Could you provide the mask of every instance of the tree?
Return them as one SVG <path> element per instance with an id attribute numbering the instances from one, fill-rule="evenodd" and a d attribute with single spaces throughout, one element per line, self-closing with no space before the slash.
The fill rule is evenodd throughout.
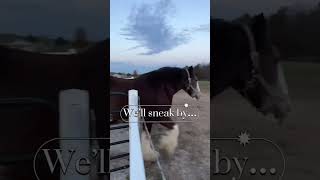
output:
<path id="1" fill-rule="evenodd" d="M 194 67 L 194 71 L 199 80 L 210 80 L 210 64 L 198 64 Z"/>
<path id="2" fill-rule="evenodd" d="M 29 35 L 24 39 L 29 42 L 34 43 L 38 40 L 36 37 L 31 34 Z"/>
<path id="3" fill-rule="evenodd" d="M 68 42 L 68 41 L 61 37 L 57 37 L 59 38 L 55 39 L 55 45 L 58 46 L 63 46 L 69 43 Z"/>
<path id="4" fill-rule="evenodd" d="M 74 40 L 73 44 L 75 48 L 83 48 L 88 46 L 88 42 L 86 30 L 83 28 L 80 27 L 76 29 L 74 36 Z"/>
<path id="5" fill-rule="evenodd" d="M 138 74 L 137 70 L 134 70 L 133 72 L 133 76 L 136 77 L 138 76 Z"/>

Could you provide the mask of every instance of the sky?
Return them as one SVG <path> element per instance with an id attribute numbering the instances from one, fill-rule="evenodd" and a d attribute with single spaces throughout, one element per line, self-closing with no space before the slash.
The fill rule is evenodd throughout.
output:
<path id="1" fill-rule="evenodd" d="M 137 70 L 146 71 L 164 66 L 177 66 L 182 67 L 188 65 L 193 65 L 199 63 L 208 63 L 210 60 L 210 0 L 152 0 L 132 0 L 128 1 L 122 0 L 110 0 L 110 47 L 111 71 L 115 72 L 120 71 L 132 72 L 134 66 Z"/>
<path id="2" fill-rule="evenodd" d="M 0 0 L 0 33 L 13 33 L 21 35 L 26 35 L 31 34 L 52 37 L 57 37 L 62 36 L 69 39 L 73 37 L 74 32 L 76 28 L 81 27 L 85 28 L 89 39 L 92 40 L 102 40 L 107 38 L 109 33 L 108 30 L 108 0 Z"/>
<path id="3" fill-rule="evenodd" d="M 244 14 L 244 13 L 248 13 L 252 15 L 257 14 L 263 12 L 267 15 L 268 15 L 275 12 L 282 6 L 288 6 L 296 8 L 307 8 L 315 5 L 316 4 L 320 2 L 320 0 L 212 0 L 211 7 L 211 13 L 214 18 L 221 18 L 225 19 L 230 20 L 234 19 Z"/>

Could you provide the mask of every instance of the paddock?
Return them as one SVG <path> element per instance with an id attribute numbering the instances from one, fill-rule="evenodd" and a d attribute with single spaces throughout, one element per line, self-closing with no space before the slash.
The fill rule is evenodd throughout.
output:
<path id="1" fill-rule="evenodd" d="M 187 104 L 198 107 L 200 117 L 197 121 L 184 123 L 178 123 L 180 131 L 180 134 L 178 140 L 178 146 L 174 155 L 170 158 L 161 155 L 160 161 L 163 167 L 163 170 L 168 180 L 174 179 L 175 180 L 191 180 L 195 179 L 200 180 L 207 180 L 210 176 L 210 110 L 209 85 L 206 81 L 205 83 L 200 83 L 200 87 L 202 91 L 199 101 L 191 98 L 183 91 L 179 91 L 174 97 L 173 104 L 179 105 L 187 103 Z M 157 180 L 161 177 L 156 164 L 146 164 L 148 179 L 153 180 Z M 152 134 L 154 134 L 154 141 L 157 145 L 157 139 L 159 139 L 159 135 L 163 133 L 163 129 L 160 125 L 156 125 Z"/>
<path id="2" fill-rule="evenodd" d="M 320 122 L 318 117 L 320 102 L 320 85 L 319 81 L 320 71 L 320 64 L 312 63 L 306 63 L 286 62 L 284 65 L 285 76 L 288 82 L 290 96 L 292 101 L 292 111 L 284 122 L 283 127 L 278 127 L 269 120 L 264 117 L 252 107 L 242 97 L 232 90 L 228 90 L 216 97 L 211 103 L 212 112 L 211 129 L 213 133 L 213 137 L 236 137 L 242 132 L 246 130 L 250 133 L 251 137 L 261 137 L 269 139 L 280 146 L 284 153 L 286 160 L 286 167 L 283 179 L 298 180 L 302 179 L 315 180 L 320 179 L 320 174 L 318 170 L 319 154 L 320 150 L 319 141 L 317 138 L 320 134 Z M 259 157 L 258 167 L 266 166 L 270 167 L 270 161 L 268 162 L 268 156 L 264 155 L 264 151 L 255 150 L 249 157 Z M 218 177 L 223 180 L 231 179 L 230 175 L 225 177 Z M 229 152 L 233 155 L 239 153 L 235 150 Z M 247 174 L 243 179 L 252 179 Z M 248 174 L 248 166 L 244 171 Z M 260 164 L 265 161 L 267 163 Z"/>
<path id="3" fill-rule="evenodd" d="M 207 180 L 210 175 L 210 107 L 209 90 L 210 86 L 209 82 L 200 82 L 200 86 L 202 93 L 199 101 L 191 98 L 188 94 L 183 91 L 179 91 L 173 98 L 173 105 L 182 105 L 186 103 L 195 106 L 199 109 L 200 118 L 197 122 L 179 123 L 180 134 L 178 140 L 178 146 L 172 158 L 165 157 L 164 153 L 160 153 L 160 162 L 165 176 L 167 180 L 175 179 L 176 180 L 191 180 L 196 179 L 203 180 Z M 161 176 L 157 163 L 145 162 L 146 174 L 148 180 L 160 180 Z M 165 132 L 165 128 L 155 123 L 151 135 L 157 150 L 158 150 L 158 142 L 160 135 Z M 116 132 L 112 132 L 110 135 L 111 139 L 118 140 L 122 140 L 128 138 L 128 130 L 124 129 Z M 110 154 L 115 155 L 127 152 L 129 148 L 127 144 L 123 144 L 113 148 Z M 128 170 L 123 170 L 116 173 L 111 174 L 111 179 L 123 179 L 128 176 L 129 172 Z M 124 158 L 121 163 L 120 161 L 110 163 L 113 167 L 120 166 L 128 162 Z"/>

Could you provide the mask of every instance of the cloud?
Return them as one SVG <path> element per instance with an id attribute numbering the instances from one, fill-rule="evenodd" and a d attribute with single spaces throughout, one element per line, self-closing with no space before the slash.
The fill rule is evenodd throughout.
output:
<path id="1" fill-rule="evenodd" d="M 210 32 L 210 24 L 205 24 L 201 25 L 192 29 L 193 32 Z"/>
<path id="2" fill-rule="evenodd" d="M 161 0 L 154 4 L 143 4 L 135 8 L 133 8 L 128 19 L 128 23 L 126 27 L 122 29 L 123 31 L 122 35 L 126 36 L 128 40 L 136 41 L 139 45 L 132 49 L 143 47 L 147 49 L 147 52 L 143 53 L 143 55 L 148 55 L 157 54 L 166 51 L 170 50 L 189 41 L 189 34 L 184 31 L 180 32 L 175 32 L 174 28 L 168 24 L 168 18 L 172 16 L 175 9 L 171 1 L 172 0 Z"/>
<path id="3" fill-rule="evenodd" d="M 195 26 L 197 27 L 188 28 L 184 29 L 184 33 L 190 35 L 190 36 L 195 33 L 200 32 L 210 32 L 210 24 L 202 24 L 204 25 Z"/>

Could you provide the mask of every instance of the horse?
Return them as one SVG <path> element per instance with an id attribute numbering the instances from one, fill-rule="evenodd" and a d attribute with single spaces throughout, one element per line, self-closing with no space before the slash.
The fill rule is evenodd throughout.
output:
<path id="1" fill-rule="evenodd" d="M 287 116 L 291 109 L 289 94 L 282 67 L 280 54 L 276 47 L 272 44 L 268 27 L 267 21 L 262 13 L 253 17 L 249 23 L 245 24 L 230 22 L 220 19 L 211 19 L 212 31 L 211 41 L 213 44 L 213 67 L 211 77 L 213 81 L 213 86 L 211 94 L 211 99 L 218 95 L 228 88 L 231 87 L 243 96 L 252 105 L 265 116 L 273 115 L 280 125 Z"/>
<path id="2" fill-rule="evenodd" d="M 108 48 L 109 40 L 105 40 L 96 44 L 84 51 L 76 54 L 68 55 L 62 55 L 44 54 L 14 49 L 2 46 L 0 48 L 0 80 L 1 84 L 0 93 L 0 100 L 4 98 L 24 98 L 24 97 L 44 99 L 52 104 L 57 110 L 59 91 L 67 89 L 80 89 L 89 91 L 90 101 L 90 107 L 96 115 L 96 137 L 108 137 L 107 131 L 108 127 L 106 122 L 107 106 L 108 96 L 106 92 L 107 88 L 107 79 L 106 72 L 108 72 Z M 12 110 L 2 106 L 0 110 L 1 117 L 0 138 L 0 153 L 9 154 L 14 153 L 18 154 L 33 153 L 46 141 L 59 136 L 59 122 L 57 113 L 42 107 L 37 106 L 33 109 L 27 108 L 19 108 Z M 6 176 L 7 179 L 35 179 L 32 167 L 32 159 L 29 159 L 25 162 L 14 164 L 7 167 L 3 166 L 0 169 L 0 177 Z M 109 146 L 108 142 L 100 142 L 101 148 L 106 148 Z M 19 173 L 21 169 L 27 170 L 27 172 Z"/>
<path id="3" fill-rule="evenodd" d="M 200 99 L 200 90 L 197 77 L 192 66 L 184 68 L 172 67 L 165 67 L 141 75 L 134 79 L 123 79 L 110 76 L 110 85 L 111 87 L 110 92 L 119 92 L 126 93 L 131 89 L 137 89 L 140 97 L 140 105 L 144 107 L 146 112 L 155 111 L 168 111 L 172 104 L 173 97 L 178 91 L 183 90 L 190 96 L 193 98 Z M 141 136 L 142 148 L 143 156 L 145 161 L 155 161 L 160 154 L 151 148 L 151 143 L 146 131 L 151 132 L 153 123 L 157 123 L 157 121 L 162 125 L 167 128 L 166 134 L 161 137 L 159 142 L 160 142 L 159 148 L 163 150 L 170 156 L 173 154 L 178 144 L 179 128 L 177 124 L 168 117 L 155 118 L 146 116 L 145 118 L 146 126 L 143 126 Z M 122 109 L 127 103 L 127 97 L 111 96 L 110 99 L 110 111 Z M 113 119 L 119 119 L 120 114 L 114 114 Z M 154 105 L 152 106 L 144 106 L 146 105 Z M 167 106 L 160 106 L 162 105 L 169 105 Z"/>

